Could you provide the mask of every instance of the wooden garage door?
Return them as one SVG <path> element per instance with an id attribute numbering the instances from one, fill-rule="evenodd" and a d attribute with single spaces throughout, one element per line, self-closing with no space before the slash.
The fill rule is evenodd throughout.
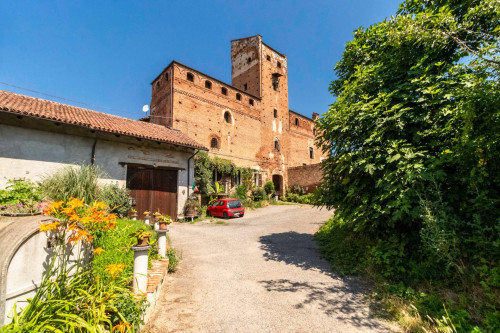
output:
<path id="1" fill-rule="evenodd" d="M 171 216 L 173 220 L 176 220 L 177 214 L 177 170 L 171 170 L 155 169 L 139 166 L 127 166 L 127 187 L 131 191 L 130 195 L 136 200 L 136 208 L 139 219 L 143 219 L 143 211 L 150 211 L 153 213 L 157 211 L 163 214 L 167 214 Z"/>

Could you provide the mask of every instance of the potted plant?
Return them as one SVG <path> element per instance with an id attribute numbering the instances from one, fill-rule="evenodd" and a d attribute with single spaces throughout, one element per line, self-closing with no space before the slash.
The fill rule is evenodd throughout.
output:
<path id="1" fill-rule="evenodd" d="M 134 232 L 128 235 L 131 237 L 135 237 L 137 239 L 137 243 L 136 245 L 137 247 L 141 247 L 148 246 L 149 244 L 149 239 L 152 235 L 152 232 L 148 231 L 147 232 L 145 227 L 141 227 Z"/>
<path id="2" fill-rule="evenodd" d="M 186 200 L 185 205 L 185 217 L 192 217 L 190 218 L 197 216 L 197 210 L 200 206 L 199 201 L 195 198 L 190 199 Z"/>
<path id="3" fill-rule="evenodd" d="M 131 219 L 133 220 L 137 220 L 137 211 L 133 208 L 130 210 L 131 214 Z"/>
<path id="4" fill-rule="evenodd" d="M 166 230 L 168 224 L 172 223 L 172 220 L 170 216 L 168 215 L 160 215 L 162 214 L 158 215 L 156 219 L 159 224 L 159 229 L 162 230 Z"/>
<path id="5" fill-rule="evenodd" d="M 145 224 L 149 224 L 150 223 L 151 215 L 150 216 L 151 212 L 150 211 L 146 211 L 142 214 L 144 215 Z"/>

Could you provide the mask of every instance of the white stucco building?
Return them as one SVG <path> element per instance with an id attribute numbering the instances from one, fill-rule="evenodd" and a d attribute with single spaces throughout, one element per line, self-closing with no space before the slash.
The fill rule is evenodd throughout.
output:
<path id="1" fill-rule="evenodd" d="M 166 127 L 36 98 L 4 91 L 0 91 L 0 188 L 4 188 L 9 179 L 28 179 L 36 181 L 62 167 L 70 165 L 94 164 L 107 174 L 101 181 L 114 182 L 131 190 L 131 196 L 136 199 L 136 208 L 139 214 L 146 210 L 160 211 L 173 217 L 181 215 L 194 178 L 194 166 L 193 155 L 199 150 L 206 150 L 206 148 L 180 132 Z"/>

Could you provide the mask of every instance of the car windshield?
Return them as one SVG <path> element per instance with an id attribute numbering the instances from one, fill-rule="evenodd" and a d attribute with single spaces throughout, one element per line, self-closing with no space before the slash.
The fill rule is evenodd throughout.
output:
<path id="1" fill-rule="evenodd" d="M 236 200 L 232 201 L 229 201 L 228 203 L 228 207 L 231 208 L 238 208 L 242 207 L 242 205 L 240 201 Z"/>

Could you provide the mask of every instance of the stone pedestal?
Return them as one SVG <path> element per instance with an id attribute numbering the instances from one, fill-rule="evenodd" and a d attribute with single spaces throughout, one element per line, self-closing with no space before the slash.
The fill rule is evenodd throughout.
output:
<path id="1" fill-rule="evenodd" d="M 147 293 L 147 285 L 148 279 L 147 275 L 148 271 L 148 252 L 151 246 L 144 246 L 140 247 L 134 246 L 131 248 L 134 252 L 134 256 L 133 279 L 133 291 L 136 293 Z"/>
<path id="2" fill-rule="evenodd" d="M 158 237 L 158 249 L 159 255 L 163 258 L 167 257 L 166 256 L 167 246 L 167 240 L 166 233 L 169 231 L 166 229 L 164 230 L 160 229 L 158 231 L 157 229 Z"/>
<path id="3" fill-rule="evenodd" d="M 144 216 L 145 224 L 148 225 L 149 225 L 150 221 L 151 216 L 150 218 L 150 216 Z"/>

